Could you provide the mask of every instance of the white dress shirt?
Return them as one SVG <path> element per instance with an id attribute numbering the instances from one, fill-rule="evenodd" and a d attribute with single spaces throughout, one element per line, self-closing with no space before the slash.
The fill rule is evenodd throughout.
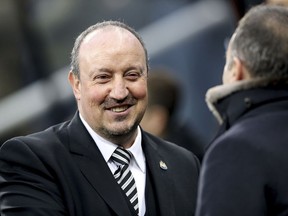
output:
<path id="1" fill-rule="evenodd" d="M 139 216 L 144 216 L 146 210 L 145 197 L 146 173 L 146 167 L 145 158 L 142 147 L 141 142 L 142 144 L 142 137 L 140 128 L 138 126 L 137 132 L 137 136 L 132 146 L 128 149 L 125 149 L 130 151 L 132 155 L 129 167 L 135 180 L 137 189 L 138 196 L 139 210 Z M 98 147 L 110 169 L 113 174 L 117 169 L 117 165 L 110 159 L 113 153 L 118 146 L 108 141 L 102 137 L 97 134 L 88 124 L 79 113 L 81 120 Z"/>

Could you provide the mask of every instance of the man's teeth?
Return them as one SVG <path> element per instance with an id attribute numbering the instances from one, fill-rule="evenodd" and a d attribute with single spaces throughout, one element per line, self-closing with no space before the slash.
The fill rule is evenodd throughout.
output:
<path id="1" fill-rule="evenodd" d="M 115 107 L 111 109 L 111 111 L 116 112 L 122 112 L 128 109 L 128 106 L 124 106 L 120 107 Z"/>

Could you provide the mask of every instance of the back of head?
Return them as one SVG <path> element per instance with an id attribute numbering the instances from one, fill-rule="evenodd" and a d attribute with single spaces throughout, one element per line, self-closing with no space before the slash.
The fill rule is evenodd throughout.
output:
<path id="1" fill-rule="evenodd" d="M 164 69 L 157 69 L 150 71 L 150 72 L 148 80 L 148 91 L 149 93 L 148 106 L 158 105 L 166 109 L 167 110 L 170 117 L 175 114 L 175 111 L 179 102 L 180 98 L 180 89 L 178 83 L 173 76 L 169 74 L 169 72 Z"/>
<path id="2" fill-rule="evenodd" d="M 288 9 L 284 7 L 271 5 L 260 5 L 250 9 L 240 21 L 231 41 L 231 51 L 232 55 L 237 56 L 244 65 L 252 78 L 264 78 L 276 80 L 287 79 L 288 77 Z"/>

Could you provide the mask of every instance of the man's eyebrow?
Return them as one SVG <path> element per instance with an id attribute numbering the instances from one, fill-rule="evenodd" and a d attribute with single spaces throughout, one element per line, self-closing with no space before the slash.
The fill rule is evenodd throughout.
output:
<path id="1" fill-rule="evenodd" d="M 133 70 L 139 70 L 142 74 L 143 72 L 143 67 L 139 66 L 128 66 L 126 69 L 126 71 Z"/>
<path id="2" fill-rule="evenodd" d="M 97 71 L 102 72 L 112 72 L 112 70 L 108 68 L 103 67 L 105 68 L 98 68 Z"/>
<path id="3" fill-rule="evenodd" d="M 103 67 L 104 68 L 95 68 L 90 71 L 90 73 L 91 75 L 99 72 L 107 72 L 111 73 L 113 71 L 111 69 Z"/>

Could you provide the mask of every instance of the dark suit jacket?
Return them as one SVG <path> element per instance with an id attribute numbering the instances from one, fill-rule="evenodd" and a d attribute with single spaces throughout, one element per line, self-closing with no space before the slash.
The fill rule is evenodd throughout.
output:
<path id="1" fill-rule="evenodd" d="M 116 215 L 127 216 L 131 215 L 129 208 L 121 190 L 97 147 L 81 121 L 77 113 L 72 120 L 52 127 L 42 132 L 23 137 L 13 138 L 2 145 L 0 152 L 0 203 L 1 215 L 19 215 L 23 216 L 44 215 L 95 216 Z M 187 150 L 143 132 L 142 146 L 146 157 L 146 164 L 151 173 L 149 177 L 154 186 L 154 194 L 157 201 L 156 205 L 159 209 L 161 216 L 177 216 L 194 215 L 199 167 L 198 161 L 194 155 Z M 160 161 L 166 162 L 167 170 L 160 167 Z M 146 202 L 147 208 L 153 205 L 148 198 Z"/>

